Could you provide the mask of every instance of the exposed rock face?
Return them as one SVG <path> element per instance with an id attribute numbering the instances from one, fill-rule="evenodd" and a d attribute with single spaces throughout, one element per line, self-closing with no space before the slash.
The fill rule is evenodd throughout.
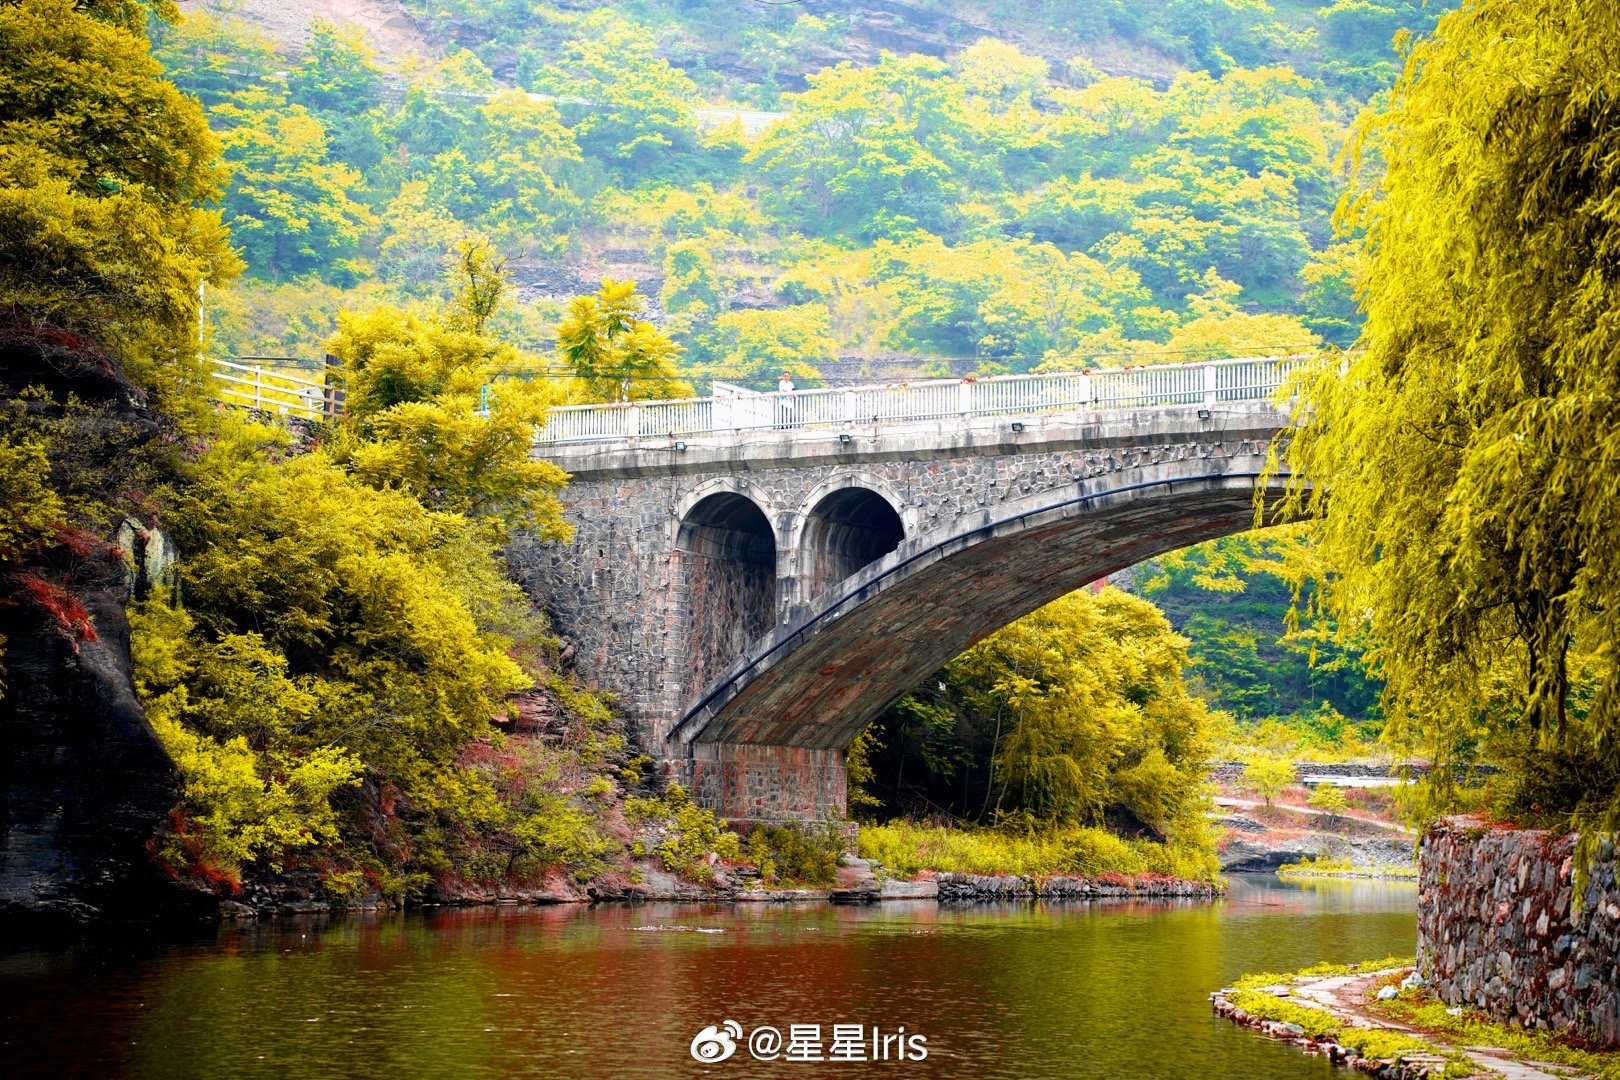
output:
<path id="1" fill-rule="evenodd" d="M 1331 832 L 1308 832 L 1285 834 L 1280 838 L 1273 835 L 1261 823 L 1239 817 L 1238 821 L 1248 821 L 1248 826 L 1236 824 L 1231 817 L 1217 820 L 1216 825 L 1227 825 L 1241 831 L 1223 844 L 1220 851 L 1221 869 L 1225 872 L 1272 872 L 1286 864 L 1323 857 L 1348 859 L 1354 866 L 1372 868 L 1411 865 L 1411 843 L 1408 839 L 1367 837 L 1353 839 Z"/>
<path id="2" fill-rule="evenodd" d="M 75 640 L 52 624 L 50 614 L 33 605 L 0 606 L 0 632 L 7 636 L 7 694 L 0 702 L 0 920 L 39 917 L 54 921 L 149 916 L 170 902 L 168 887 L 152 866 L 144 845 L 179 798 L 174 768 L 146 720 L 131 682 L 125 567 L 118 556 L 110 551 L 73 561 L 74 594 L 88 612 L 95 628 L 95 640 Z"/>
<path id="3" fill-rule="evenodd" d="M 6 637 L 4 695 L 0 699 L 0 921 L 8 923 L 81 923 L 103 918 L 145 918 L 189 909 L 194 901 L 212 902 L 175 887 L 152 864 L 145 846 L 178 798 L 176 771 L 145 718 L 133 688 L 126 605 L 132 583 L 119 549 L 65 523 L 59 541 L 0 564 L 0 633 Z M 77 495 L 100 499 L 113 493 L 139 447 L 159 433 L 157 420 L 110 360 L 70 334 L 0 326 L 0 399 L 13 400 L 25 386 L 44 387 L 49 396 L 31 400 L 26 408 L 44 423 L 60 420 L 69 393 L 87 406 L 69 440 L 59 486 L 71 485 Z"/>
<path id="4" fill-rule="evenodd" d="M 1448 819 L 1431 828 L 1424 836 L 1419 859 L 1419 966 L 1439 997 L 1449 1004 L 1478 1007 L 1496 1018 L 1528 1026 L 1580 1031 L 1602 1046 L 1620 1046 L 1620 895 L 1613 842 L 1604 843 L 1589 870 L 1584 892 L 1576 896 L 1572 856 L 1577 838 L 1535 830 L 1488 830 L 1467 819 Z"/>

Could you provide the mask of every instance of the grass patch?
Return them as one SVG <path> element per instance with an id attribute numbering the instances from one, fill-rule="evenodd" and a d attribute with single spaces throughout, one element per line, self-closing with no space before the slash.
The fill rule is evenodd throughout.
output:
<path id="1" fill-rule="evenodd" d="M 1355 1051 L 1362 1058 L 1400 1063 L 1407 1055 L 1439 1052 L 1449 1058 L 1446 1075 L 1467 1076 L 1473 1071 L 1461 1056 L 1418 1038 L 1393 1031 L 1347 1026 L 1326 1010 L 1302 1004 L 1256 989 L 1238 989 L 1228 997 L 1231 1002 L 1252 1016 L 1299 1026 L 1307 1037 L 1319 1040 L 1330 1040 Z M 1306 971 L 1293 976 L 1283 977 L 1284 981 L 1308 976 Z M 1242 982 L 1258 978 L 1277 979 L 1277 976 L 1248 976 Z M 1338 972 L 1319 972 L 1309 969 L 1312 974 L 1334 974 Z M 1331 969 L 1337 965 L 1319 965 Z M 1348 965 L 1352 970 L 1358 965 Z"/>
<path id="2" fill-rule="evenodd" d="M 1571 1036 L 1529 1030 L 1493 1022 L 1473 1010 L 1465 1009 L 1460 1015 L 1452 1016 L 1444 1004 L 1425 992 L 1408 991 L 1397 999 L 1369 1004 L 1370 1010 L 1460 1043 L 1493 1046 L 1523 1058 L 1572 1066 L 1585 1074 L 1605 1080 L 1620 1080 L 1620 1053 L 1591 1051 L 1574 1044 Z"/>
<path id="3" fill-rule="evenodd" d="M 1306 978 L 1332 977 L 1395 968 L 1412 968 L 1412 959 L 1405 956 L 1393 956 L 1375 960 L 1343 964 L 1321 963 L 1290 974 L 1260 973 L 1242 976 L 1234 985 L 1238 990 L 1251 990 L 1269 986 L 1284 985 Z"/>
<path id="4" fill-rule="evenodd" d="M 1300 1026 L 1308 1037 L 1319 1039 L 1338 1039 L 1344 1026 L 1329 1013 L 1323 1009 L 1302 1005 L 1260 990 L 1237 990 L 1228 998 L 1232 1003 L 1252 1016 Z"/>
<path id="5" fill-rule="evenodd" d="M 860 857 L 877 863 L 896 876 L 911 877 L 924 870 L 989 875 L 1053 876 L 1154 875 L 1213 882 L 1218 878 L 1218 863 L 1213 847 L 1205 843 L 1159 843 L 1143 840 L 1125 840 L 1105 830 L 1085 827 L 1066 827 L 1031 833 L 918 824 L 899 820 L 883 825 L 865 825 L 859 832 Z"/>
<path id="6" fill-rule="evenodd" d="M 1390 879 L 1417 880 L 1417 866 L 1389 864 L 1373 868 L 1356 866 L 1350 859 L 1341 857 L 1317 857 L 1305 859 L 1297 863 L 1285 863 L 1276 871 L 1280 877 L 1374 877 Z"/>

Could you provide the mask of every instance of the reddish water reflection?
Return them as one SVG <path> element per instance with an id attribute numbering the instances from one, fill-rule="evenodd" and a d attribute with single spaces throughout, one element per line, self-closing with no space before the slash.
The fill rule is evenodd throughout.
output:
<path id="1" fill-rule="evenodd" d="M 145 949 L 82 948 L 64 953 L 15 951 L 0 959 L 0 1046 L 8 1075 L 536 1077 L 823 1076 L 1327 1077 L 1328 1066 L 1211 1020 L 1205 995 L 1239 973 L 1411 951 L 1415 932 L 1412 888 L 1371 883 L 1314 888 L 1236 881 L 1230 898 L 1214 905 L 1186 903 L 941 908 L 926 902 L 875 907 L 650 905 L 641 907 L 484 909 L 231 929 L 206 942 Z M 730 1019 L 747 1033 L 762 1025 L 818 1024 L 825 1051 L 837 1023 L 926 1036 L 927 1060 L 824 1064 L 754 1061 L 743 1043 L 727 1061 L 700 1065 L 687 1052 L 694 1034 Z"/>

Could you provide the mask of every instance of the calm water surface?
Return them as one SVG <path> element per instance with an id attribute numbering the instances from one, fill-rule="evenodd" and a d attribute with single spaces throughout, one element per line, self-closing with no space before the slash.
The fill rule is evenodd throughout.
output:
<path id="1" fill-rule="evenodd" d="M 1331 1066 L 1212 1019 L 1206 995 L 1242 973 L 1411 953 L 1415 940 L 1415 890 L 1411 885 L 1376 883 L 1283 884 L 1273 879 L 1235 878 L 1228 898 L 1214 904 L 1020 905 L 950 908 L 914 902 L 865 908 L 675 905 L 574 909 L 501 908 L 225 929 L 202 943 L 0 949 L 0 1075 L 179 1077 L 809 1077 L 867 1075 L 902 1077 L 1329 1077 Z M 687 1052 L 696 1032 L 730 1018 L 748 1032 L 761 1025 L 820 1024 L 829 1051 L 833 1023 L 926 1035 L 928 1059 L 860 1064 L 759 1063 L 743 1043 L 728 1061 L 700 1065 Z"/>

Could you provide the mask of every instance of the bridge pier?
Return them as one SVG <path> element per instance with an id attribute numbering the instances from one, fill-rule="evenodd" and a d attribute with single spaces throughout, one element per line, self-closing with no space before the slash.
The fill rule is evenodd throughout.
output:
<path id="1" fill-rule="evenodd" d="M 692 756 L 683 763 L 690 773 L 685 779 L 697 801 L 727 820 L 752 822 L 811 821 L 845 817 L 847 802 L 847 780 L 842 749 L 744 744 L 700 743 L 691 746 Z"/>

